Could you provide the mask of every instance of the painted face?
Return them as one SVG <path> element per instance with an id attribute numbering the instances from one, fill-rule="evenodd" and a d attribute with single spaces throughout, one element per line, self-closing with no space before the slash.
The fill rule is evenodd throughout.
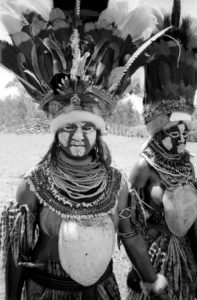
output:
<path id="1" fill-rule="evenodd" d="M 89 154 L 95 143 L 96 139 L 96 133 L 97 135 L 96 129 L 93 123 L 83 121 L 85 122 L 78 122 L 66 124 L 59 132 L 58 134 L 58 138 L 60 143 L 63 147 L 65 152 L 70 156 L 77 157 L 83 157 Z"/>
<path id="2" fill-rule="evenodd" d="M 187 127 L 183 122 L 179 122 L 178 124 L 171 127 L 167 129 L 162 131 L 161 141 L 162 145 L 166 148 L 166 150 L 174 154 L 184 152 L 187 139 L 188 135 L 188 131 Z"/>

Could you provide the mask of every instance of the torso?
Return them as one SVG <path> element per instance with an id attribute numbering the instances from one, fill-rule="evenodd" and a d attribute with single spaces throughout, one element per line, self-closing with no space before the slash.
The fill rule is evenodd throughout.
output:
<path id="1" fill-rule="evenodd" d="M 188 180 L 183 184 L 179 184 L 172 186 L 164 186 L 162 183 L 159 172 L 152 167 L 148 163 L 148 179 L 146 183 L 144 188 L 144 192 L 145 202 L 153 208 L 149 212 L 154 215 L 154 210 L 162 212 L 169 230 L 174 234 L 179 237 L 181 237 L 185 235 L 191 227 L 197 217 L 197 193 L 196 189 L 193 184 L 192 178 L 192 174 L 188 176 Z"/>
<path id="2" fill-rule="evenodd" d="M 111 259 L 115 244 L 115 235 L 118 225 L 118 217 L 117 208 L 119 191 L 121 188 L 121 175 L 116 169 L 110 169 L 109 186 L 104 193 L 99 203 L 95 198 L 93 200 L 96 205 L 93 211 L 94 206 L 89 202 L 85 206 L 85 201 L 81 202 L 72 202 L 76 207 L 69 208 L 68 198 L 67 196 L 66 201 L 63 205 L 63 194 L 61 194 L 52 187 L 46 176 L 44 178 L 45 170 L 40 165 L 33 172 L 27 175 L 26 179 L 30 188 L 30 192 L 39 204 L 39 213 L 38 222 L 39 220 L 40 233 L 38 241 L 32 253 L 32 261 L 35 263 L 42 263 L 46 265 L 51 259 L 56 261 L 70 277 L 79 283 L 86 286 L 92 285 L 100 278 L 107 268 Z M 43 177 L 43 184 L 39 179 Z M 58 202 L 58 197 L 62 199 Z M 79 216 L 77 213 L 79 210 Z"/>
<path id="3" fill-rule="evenodd" d="M 152 207 L 156 209 L 162 210 L 163 208 L 163 204 L 162 200 L 165 189 L 161 182 L 161 180 L 159 176 L 155 170 L 153 168 L 149 167 L 150 171 L 149 175 L 149 179 L 146 185 L 144 190 L 145 192 L 145 199 L 148 204 Z"/>
<path id="4" fill-rule="evenodd" d="M 85 286 L 89 286 L 98 281 L 105 271 L 111 259 L 115 245 L 115 230 L 113 222 L 109 215 L 103 217 L 99 217 L 92 220 L 80 221 L 71 221 L 62 220 L 60 226 L 58 242 L 58 249 L 61 265 L 65 271 L 69 274 L 71 278 Z"/>
<path id="5" fill-rule="evenodd" d="M 35 263 L 42 263 L 47 264 L 49 260 L 53 259 L 60 264 L 66 273 L 70 275 L 70 277 L 79 283 L 86 286 L 94 284 L 102 275 L 106 269 L 111 259 L 115 244 L 115 232 L 118 222 L 116 214 L 98 218 L 88 221 L 65 221 L 59 216 L 47 207 L 43 206 L 40 210 L 39 222 L 40 228 L 40 232 L 39 239 L 32 253 L 32 261 Z"/>

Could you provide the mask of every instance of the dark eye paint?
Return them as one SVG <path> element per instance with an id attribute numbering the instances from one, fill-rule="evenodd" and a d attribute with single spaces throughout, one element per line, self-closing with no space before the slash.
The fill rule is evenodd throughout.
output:
<path id="1" fill-rule="evenodd" d="M 77 124 L 66 124 L 63 128 L 64 131 L 71 131 L 75 130 L 77 126 L 75 125 Z"/>
<path id="2" fill-rule="evenodd" d="M 180 132 L 176 131 L 174 132 L 166 133 L 172 138 L 178 138 L 180 136 Z"/>
<path id="3" fill-rule="evenodd" d="M 83 125 L 82 126 L 82 130 L 85 132 L 92 132 L 90 131 L 95 130 L 95 127 L 93 123 L 89 122 L 88 122 Z"/>

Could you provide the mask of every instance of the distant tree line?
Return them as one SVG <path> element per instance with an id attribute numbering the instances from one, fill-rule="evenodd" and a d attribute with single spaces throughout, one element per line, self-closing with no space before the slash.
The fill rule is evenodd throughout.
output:
<path id="1" fill-rule="evenodd" d="M 143 124 L 142 116 L 135 110 L 131 101 L 119 101 L 119 102 L 111 117 L 109 118 L 107 122 L 109 126 L 114 124 L 118 125 L 122 125 L 130 127 Z"/>
<path id="2" fill-rule="evenodd" d="M 35 126 L 35 123 L 39 123 L 41 127 L 41 125 L 46 126 L 47 119 L 45 114 L 39 109 L 38 105 L 33 102 L 30 96 L 26 93 L 22 87 L 20 87 L 20 92 L 16 95 L 11 97 L 7 97 L 0 101 L 0 130 L 8 129 L 12 129 L 16 128 L 17 129 L 21 127 L 28 127 Z M 113 114 L 109 119 L 107 123 L 108 127 L 119 126 L 128 126 L 128 127 L 137 125 L 140 123 L 142 124 L 140 116 L 138 112 L 134 110 L 133 105 L 130 101 L 124 102 L 125 101 L 120 101 L 115 110 Z"/>
<path id="3" fill-rule="evenodd" d="M 33 103 L 28 95 L 24 94 L 23 97 L 19 96 L 15 96 L 14 98 L 7 97 L 3 100 L 0 100 L 0 128 L 1 130 L 7 128 L 17 128 L 21 126 L 30 126 L 35 119 L 38 120 L 45 120 L 46 118 L 43 112 L 41 112 L 37 106 Z"/>
<path id="4" fill-rule="evenodd" d="M 40 110 L 37 104 L 33 102 L 31 97 L 27 93 L 20 83 L 15 79 L 6 86 L 11 87 L 16 86 L 18 91 L 17 95 L 10 97 L 10 96 L 0 100 L 0 131 L 8 131 L 23 130 L 20 132 L 24 132 L 27 130 L 34 132 L 46 132 L 48 129 L 48 124 L 47 119 L 45 113 Z M 131 101 L 119 101 L 119 102 L 111 117 L 107 120 L 107 124 L 108 132 L 112 134 L 132 136 L 139 136 L 141 137 L 146 135 L 146 131 L 143 125 L 143 119 L 141 115 L 135 110 Z M 197 141 L 197 110 L 194 114 L 194 120 L 192 133 L 191 140 Z"/>

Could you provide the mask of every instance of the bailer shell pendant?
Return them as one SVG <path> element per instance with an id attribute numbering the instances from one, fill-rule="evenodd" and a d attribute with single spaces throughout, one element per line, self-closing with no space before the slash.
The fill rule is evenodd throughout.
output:
<path id="1" fill-rule="evenodd" d="M 89 286 L 95 284 L 104 273 L 107 268 L 112 256 L 115 244 L 115 232 L 114 225 L 109 215 L 104 217 L 96 218 L 90 221 L 70 221 L 62 220 L 59 232 L 59 254 L 61 265 L 64 270 L 75 281 L 84 286 Z"/>

